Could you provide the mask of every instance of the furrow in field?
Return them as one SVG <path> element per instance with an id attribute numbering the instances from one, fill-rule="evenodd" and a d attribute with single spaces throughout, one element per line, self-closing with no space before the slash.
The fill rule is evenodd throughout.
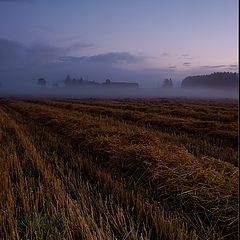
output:
<path id="1" fill-rule="evenodd" d="M 230 123 L 224 123 L 219 121 L 205 120 L 199 120 L 191 118 L 179 117 L 173 117 L 168 115 L 164 115 L 155 113 L 148 113 L 136 111 L 129 110 L 115 109 L 110 109 L 102 107 L 94 106 L 87 106 L 83 104 L 69 104 L 62 102 L 55 102 L 51 101 L 53 102 L 48 102 L 48 104 L 67 108 L 81 111 L 86 112 L 93 114 L 100 114 L 106 116 L 113 117 L 117 119 L 140 124 L 143 125 L 148 125 L 158 130 L 163 131 L 178 133 L 185 133 L 197 136 L 200 138 L 204 138 L 211 142 L 216 143 L 222 143 L 231 147 L 237 148 L 237 141 L 238 137 L 237 128 L 237 117 L 236 115 L 235 120 Z"/>
<path id="2" fill-rule="evenodd" d="M 14 211 L 14 218 L 18 220 L 14 227 L 18 233 L 20 238 L 42 239 L 46 238 L 45 234 L 51 234 L 47 237 L 54 239 L 58 239 L 59 237 L 69 235 L 68 227 L 65 221 L 67 212 L 69 215 L 69 210 L 68 205 L 71 206 L 71 200 L 65 194 L 59 181 L 56 180 L 52 174 L 50 169 L 46 166 L 29 140 L 22 131 L 20 126 L 15 123 L 15 121 L 2 112 L 1 113 L 5 118 L 5 124 L 7 124 L 9 129 L 13 130 L 13 135 L 16 140 L 15 147 L 13 150 L 18 157 L 14 163 L 13 167 L 19 169 L 18 172 L 23 174 L 17 176 L 13 176 L 23 182 L 23 186 L 21 189 L 21 184 L 15 185 L 15 191 L 19 194 L 14 196 L 13 195 L 13 200 L 16 204 Z M 55 223 L 57 227 L 49 231 L 50 226 Z M 57 224 L 62 225 L 61 228 Z"/>
<path id="3" fill-rule="evenodd" d="M 205 224 L 209 221 L 218 228 L 223 229 L 224 234 L 231 233 L 236 234 L 237 222 L 237 183 L 238 169 L 231 165 L 222 161 L 214 161 L 208 158 L 196 158 L 184 149 L 174 145 L 161 143 L 152 131 L 144 132 L 139 128 L 134 128 L 124 124 L 120 125 L 111 119 L 108 120 L 99 118 L 97 122 L 93 117 L 75 112 L 70 113 L 62 109 L 61 110 L 47 106 L 40 106 L 35 104 L 7 101 L 7 105 L 26 116 L 55 130 L 67 137 L 77 144 L 83 149 L 89 152 L 98 158 L 99 163 L 106 167 L 111 172 L 124 177 L 133 179 L 143 186 L 150 186 L 154 193 L 155 197 L 162 201 L 166 200 L 168 204 L 185 212 L 191 212 L 193 217 L 195 213 Z"/>
<path id="4" fill-rule="evenodd" d="M 83 104 L 86 106 L 92 106 L 105 108 L 119 110 L 129 110 L 142 112 L 147 113 L 156 113 L 160 115 L 165 115 L 173 117 L 178 117 L 191 118 L 201 120 L 207 120 L 224 122 L 229 123 L 236 121 L 238 109 L 237 102 L 232 101 L 228 102 L 216 101 L 210 101 L 196 100 L 196 101 L 180 99 L 178 100 L 163 99 L 155 100 L 145 100 L 141 99 L 133 100 L 128 99 L 126 100 L 95 100 L 97 99 L 89 100 L 75 100 L 65 99 L 63 100 L 59 99 L 58 101 L 76 104 Z"/>
<path id="5" fill-rule="evenodd" d="M 51 201 L 51 204 L 56 201 L 58 207 L 58 211 L 64 224 L 67 229 L 67 239 L 77 239 L 82 236 L 86 239 L 114 239 L 118 237 L 123 240 L 126 236 L 130 239 L 196 239 L 195 234 L 188 234 L 181 224 L 176 220 L 176 216 L 167 216 L 157 204 L 150 204 L 144 201 L 139 194 L 126 191 L 123 184 L 113 180 L 111 176 L 101 171 L 89 160 L 83 159 L 78 156 L 72 154 L 71 147 L 63 145 L 63 142 L 49 134 L 48 131 L 41 127 L 27 123 L 23 124 L 17 123 L 5 114 L 3 114 L 11 128 L 15 131 L 16 137 L 24 147 L 34 164 L 34 168 L 41 176 L 41 187 L 47 189 L 51 188 L 50 195 L 55 201 Z M 83 181 L 81 176 L 84 172 L 89 177 L 97 181 Z M 111 192 L 104 195 L 104 189 Z M 19 120 L 19 115 L 13 114 Z M 52 236 L 52 239 L 57 239 L 57 237 Z M 41 141 L 45 138 L 46 142 Z M 37 214 L 38 210 L 33 212 Z M 44 194 L 43 190 L 40 194 Z M 61 147 L 61 152 L 58 151 Z M 95 185 L 90 183 L 95 182 Z M 39 228 L 44 227 L 40 225 Z"/>
<path id="6" fill-rule="evenodd" d="M 145 122 L 131 119 L 127 120 L 124 117 L 124 111 L 120 114 L 113 111 L 109 111 L 107 112 L 98 108 L 99 107 L 90 108 L 87 106 L 82 106 L 78 104 L 74 105 L 75 104 L 68 104 L 64 102 L 52 102 L 40 102 L 52 106 L 69 110 L 70 111 L 77 111 L 84 114 L 88 113 L 94 116 L 106 116 L 117 120 L 118 121 L 124 121 L 124 118 L 127 122 L 128 124 L 137 125 L 144 127 L 151 126 L 154 130 L 158 130 L 159 134 L 159 138 L 163 138 L 165 142 L 166 141 L 176 145 L 185 147 L 192 153 L 196 156 L 207 156 L 212 157 L 226 161 L 231 163 L 237 166 L 238 164 L 238 157 L 237 150 L 225 145 L 221 140 L 218 139 L 213 141 L 216 143 L 212 143 L 211 139 L 210 139 L 204 135 L 198 136 L 190 134 L 180 131 L 176 129 L 169 132 L 169 129 L 163 126 L 159 128 L 154 127 L 154 125 L 146 123 Z M 35 102 L 36 104 L 39 102 Z M 223 136 L 220 137 L 223 138 Z"/>

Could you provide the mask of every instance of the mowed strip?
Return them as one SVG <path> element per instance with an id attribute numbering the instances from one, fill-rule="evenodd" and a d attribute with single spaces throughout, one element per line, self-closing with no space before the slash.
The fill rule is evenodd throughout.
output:
<path id="1" fill-rule="evenodd" d="M 207 156 L 212 157 L 226 161 L 238 166 L 238 154 L 236 149 L 230 146 L 237 145 L 237 140 L 233 142 L 231 139 L 229 147 L 229 139 L 225 139 L 224 136 L 217 138 L 212 139 L 202 133 L 200 135 L 194 134 L 190 134 L 183 131 L 178 128 L 174 128 L 172 124 L 172 118 L 165 118 L 165 122 L 167 121 L 171 128 L 167 127 L 163 124 L 162 126 L 159 121 L 155 127 L 156 122 L 149 124 L 149 121 L 137 120 L 142 116 L 138 116 L 139 113 L 134 113 L 137 117 L 129 117 L 127 111 L 121 110 L 121 113 L 119 115 L 119 111 L 102 109 L 101 107 L 91 106 L 90 107 L 83 104 L 76 104 L 63 102 L 49 101 L 40 102 L 47 105 L 65 109 L 71 111 L 78 111 L 79 113 L 90 114 L 97 117 L 99 116 L 104 117 L 104 116 L 112 118 L 118 121 L 124 121 L 129 124 L 136 125 L 140 127 L 150 127 L 159 132 L 159 138 L 165 139 L 163 140 L 179 146 L 184 146 L 192 153 L 197 157 L 202 156 Z M 207 123 L 204 123 L 205 127 L 207 127 Z M 34 101 L 35 104 L 39 102 Z M 147 115 L 143 118 L 146 119 Z M 183 119 L 180 121 L 185 122 Z M 220 140 L 224 138 L 224 141 Z M 142 115 L 142 113 L 139 114 Z M 214 125 L 214 123 L 211 124 Z"/>
<path id="2" fill-rule="evenodd" d="M 153 131 L 144 132 L 142 129 L 124 124 L 110 119 L 103 119 L 76 112 L 68 113 L 70 111 L 60 110 L 46 106 L 34 104 L 10 101 L 7 105 L 38 122 L 46 125 L 66 136 L 77 143 L 84 149 L 93 155 L 98 157 L 99 163 L 103 165 L 113 173 L 118 174 L 125 177 L 134 179 L 144 186 L 148 184 L 152 187 L 152 191 L 156 197 L 162 200 L 166 199 L 169 204 L 186 212 L 190 212 L 194 216 L 193 212 L 204 221 L 210 220 L 210 223 L 224 229 L 224 233 L 229 233 L 236 234 L 237 224 L 237 183 L 238 169 L 232 165 L 221 161 L 217 161 L 207 158 L 197 158 L 187 152 L 185 148 L 181 148 L 176 146 L 160 142 Z"/>
<path id="3" fill-rule="evenodd" d="M 48 104 L 55 106 L 69 108 L 69 109 L 87 112 L 93 114 L 99 114 L 105 116 L 113 117 L 120 120 L 136 123 L 140 125 L 149 125 L 158 130 L 168 132 L 185 133 L 204 138 L 211 142 L 216 143 L 221 143 L 225 145 L 230 147 L 237 148 L 237 141 L 238 137 L 237 110 L 234 116 L 229 116 L 230 121 L 225 122 L 218 120 L 212 119 L 211 115 L 204 119 L 197 119 L 185 116 L 180 116 L 168 114 L 164 114 L 155 112 L 148 113 L 135 110 L 104 108 L 106 107 L 89 105 L 78 103 L 71 103 L 63 102 L 49 101 Z M 198 112 L 199 116 L 201 115 L 201 112 Z M 219 114 L 215 114 L 215 116 L 219 116 Z"/>
<path id="4" fill-rule="evenodd" d="M 152 126 L 163 131 L 184 132 L 201 136 L 213 138 L 212 141 L 216 138 L 222 141 L 227 145 L 236 147 L 237 145 L 236 141 L 238 136 L 237 129 L 237 110 L 232 118 L 232 121 L 230 117 L 230 122 L 225 122 L 218 120 L 212 119 L 211 115 L 206 119 L 202 120 L 193 118 L 186 116 L 176 116 L 169 113 L 164 114 L 156 112 L 144 112 L 135 110 L 121 109 L 115 109 L 107 108 L 100 106 L 89 105 L 78 103 L 71 103 L 51 101 L 47 104 L 58 106 L 64 106 L 70 109 L 83 111 L 94 114 L 99 114 L 114 117 L 119 120 L 128 121 Z M 198 112 L 199 116 L 201 115 L 201 112 Z M 219 117 L 219 114 L 214 115 Z M 177 104 L 175 107 L 178 108 Z M 185 111 L 188 113 L 190 111 Z"/>
<path id="5" fill-rule="evenodd" d="M 29 196 L 20 190 L 23 188 L 27 188 L 27 186 L 16 186 L 16 191 L 19 191 L 22 196 L 21 203 L 29 208 L 27 212 L 25 208 L 16 209 L 19 207 L 16 199 L 12 199 L 16 204 L 15 210 L 19 215 L 18 221 L 22 223 L 22 227 L 20 223 L 14 225 L 14 228 L 18 227 L 18 238 L 25 238 L 34 237 L 38 239 L 47 237 L 43 234 L 46 234 L 45 230 L 46 226 L 40 224 L 41 218 L 45 217 L 48 221 L 49 216 L 43 216 L 44 204 L 44 199 L 41 198 L 45 196 L 46 192 L 47 191 L 51 200 L 50 205 L 56 205 L 52 210 L 47 209 L 47 214 L 51 215 L 51 211 L 53 211 L 61 216 L 61 229 L 65 229 L 64 233 L 61 233 L 68 239 L 74 239 L 77 237 L 83 237 L 87 239 L 99 239 L 98 234 L 101 240 L 110 238 L 109 231 L 103 236 L 104 230 L 100 231 L 94 220 L 91 225 L 89 219 L 91 217 L 91 213 L 83 210 L 88 209 L 85 205 L 88 191 L 85 189 L 77 189 L 82 191 L 81 205 L 71 198 L 64 187 L 64 183 L 59 180 L 61 179 L 56 179 L 52 173 L 50 168 L 47 167 L 34 147 L 22 130 L 13 120 L 9 118 L 2 112 L 0 113 L 6 117 L 4 123 L 8 123 L 11 129 L 14 129 L 17 138 L 19 142 L 23 147 L 32 164 L 36 174 L 40 176 L 40 182 L 39 186 L 34 184 L 36 198 L 32 205 L 28 203 Z M 54 226 L 52 232 L 49 237 L 53 239 L 58 239 L 62 237 L 60 234 L 56 234 L 55 230 L 57 230 L 56 226 Z M 5 231 L 2 239 L 11 239 L 13 233 Z M 17 159 L 16 162 L 18 165 L 27 160 L 25 159 Z M 21 174 L 20 179 L 25 182 L 28 180 Z M 25 218 L 30 218 L 27 220 L 23 219 Z M 54 220 L 50 225 L 54 224 Z M 24 229 L 27 225 L 28 229 Z M 37 227 L 39 231 L 35 231 Z"/>
<path id="6" fill-rule="evenodd" d="M 139 195 L 135 196 L 132 192 L 128 194 L 123 184 L 113 181 L 110 176 L 99 170 L 91 164 L 90 160 L 85 160 L 81 159 L 76 156 L 70 156 L 67 165 L 72 166 L 66 170 L 65 158 L 54 161 L 54 154 L 44 158 L 45 152 L 48 149 L 48 153 L 56 151 L 59 147 L 59 142 L 54 139 L 41 144 L 42 136 L 37 136 L 42 134 L 46 136 L 47 132 L 43 133 L 44 129 L 40 128 L 29 132 L 38 134 L 34 136 L 26 134 L 26 130 L 32 130 L 29 128 L 26 129 L 11 118 L 1 110 L 1 116 L 3 116 L 3 124 L 8 125 L 8 128 L 13 130 L 13 133 L 26 152 L 28 158 L 18 158 L 14 164 L 23 164 L 22 169 L 30 166 L 25 162 L 30 160 L 34 177 L 34 185 L 28 175 L 17 176 L 24 182 L 22 187 L 16 185 L 15 190 L 28 189 L 27 194 L 20 190 L 21 197 L 23 195 L 21 202 L 25 207 L 20 208 L 19 205 L 15 205 L 14 210 L 4 216 L 8 219 L 12 219 L 13 227 L 16 231 L 16 235 L 21 238 L 35 237 L 39 238 L 48 236 L 52 239 L 57 239 L 61 238 L 61 234 L 66 239 L 75 239 L 81 237 L 85 239 L 114 239 L 118 237 L 122 239 L 126 238 L 135 239 L 198 239 L 194 233 L 188 233 L 174 215 L 167 217 L 167 214 L 155 204 L 151 205 L 144 202 Z M 89 175 L 98 179 L 97 183 L 101 182 L 107 184 L 112 188 L 112 193 L 104 196 L 99 190 L 101 186 L 92 186 L 88 182 L 84 182 L 74 168 L 78 167 Z M 5 221 L 2 226 L 6 226 L 3 234 L 3 239 L 12 238 L 14 233 L 6 229 L 11 224 Z M 21 215 L 29 217 L 28 223 L 24 222 L 23 225 L 28 228 L 23 230 L 23 226 L 15 227 L 19 225 L 13 221 L 23 221 Z M 40 145 L 45 150 L 42 154 L 38 151 L 33 142 Z M 133 217 L 128 209 L 133 209 L 132 214 L 137 214 L 137 221 L 135 222 Z M 55 218 L 63 224 L 60 229 L 65 231 L 61 232 Z M 17 198 L 12 194 L 12 202 L 16 204 Z M 48 196 L 48 206 L 45 210 L 46 198 Z M 20 215 L 16 217 L 13 212 L 17 210 Z M 45 219 L 45 225 L 41 224 L 41 219 Z M 140 220 L 141 219 L 148 219 L 145 223 Z M 114 191 L 122 194 L 113 195 Z M 47 163 L 49 160 L 53 165 Z M 31 182 L 31 188 L 28 187 Z M 74 199 L 72 195 L 74 190 Z M 71 155 L 68 151 L 66 154 Z M 74 158 L 75 162 L 71 162 Z M 117 201 L 115 199 L 119 197 Z"/>
<path id="7" fill-rule="evenodd" d="M 165 115 L 173 117 L 178 117 L 191 118 L 201 120 L 205 120 L 218 121 L 227 123 L 236 122 L 238 117 L 238 105 L 237 101 L 219 100 L 212 101 L 202 100 L 178 99 L 158 99 L 154 100 L 148 99 L 137 99 L 115 100 L 108 100 L 89 99 L 85 100 L 83 99 L 79 100 L 75 99 L 59 99 L 55 101 L 59 101 L 68 103 L 79 104 L 87 106 L 91 106 L 120 110 L 129 110 L 142 112 L 147 113 L 153 113 L 161 115 Z"/>

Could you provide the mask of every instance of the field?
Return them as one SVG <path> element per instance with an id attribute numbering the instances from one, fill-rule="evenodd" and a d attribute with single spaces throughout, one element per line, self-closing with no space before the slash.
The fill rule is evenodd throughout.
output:
<path id="1" fill-rule="evenodd" d="M 59 99 L 45 100 L 0 99 L 0 210 L 0 239 L 142 239 L 194 240 L 199 239 L 238 239 L 238 101 L 189 100 L 181 99 L 129 99 L 107 100 L 100 99 L 77 100 L 63 100 Z"/>

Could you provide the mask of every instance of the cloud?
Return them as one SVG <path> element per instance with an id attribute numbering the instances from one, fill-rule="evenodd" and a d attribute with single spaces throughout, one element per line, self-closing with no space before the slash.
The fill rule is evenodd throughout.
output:
<path id="1" fill-rule="evenodd" d="M 228 66 L 226 65 L 203 65 L 205 66 L 201 66 L 199 67 L 208 68 L 213 68 L 211 69 L 220 68 L 225 68 Z"/>
<path id="2" fill-rule="evenodd" d="M 227 64 L 224 64 L 220 65 L 208 65 L 200 66 L 200 68 L 205 68 L 207 71 L 207 69 L 210 70 L 219 69 L 219 71 L 238 71 L 238 67 L 240 67 L 236 64 L 226 65 Z"/>
<path id="3" fill-rule="evenodd" d="M 1 3 L 1 1 L 8 2 L 24 2 L 33 1 L 31 0 L 0 0 Z"/>
<path id="4" fill-rule="evenodd" d="M 10 57 L 11 56 L 15 57 L 18 51 L 24 48 L 25 47 L 21 44 L 17 42 L 9 40 L 2 38 L 0 38 L 0 61 Z"/>
<path id="5" fill-rule="evenodd" d="M 161 54 L 163 57 L 170 56 L 168 55 L 170 54 L 165 52 Z"/>
<path id="6" fill-rule="evenodd" d="M 6 68 L 11 68 L 15 67 L 20 68 L 24 66 L 30 67 L 44 65 L 59 61 L 59 56 L 68 54 L 72 51 L 80 50 L 86 48 L 92 47 L 94 44 L 86 43 L 82 43 L 80 42 L 69 46 L 63 47 L 59 47 L 47 45 L 37 44 L 29 46 L 25 46 L 24 44 L 14 41 L 8 40 L 9 39 L 0 38 L 0 70 L 2 65 Z"/>
<path id="7" fill-rule="evenodd" d="M 25 2 L 30 2 L 33 0 L 0 0 L 0 2 L 20 2 L 18 3 Z"/>
<path id="8" fill-rule="evenodd" d="M 18 69 L 25 67 L 32 67 L 38 65 L 46 64 L 51 63 L 55 61 L 57 61 L 58 57 L 66 52 L 66 51 L 67 50 L 52 46 L 40 45 L 34 45 L 29 47 L 24 45 L 24 44 L 6 39 L 0 38 L 0 70 L 2 66 L 3 67 L 7 69 L 19 68 Z"/>
<path id="9" fill-rule="evenodd" d="M 29 48 L 28 49 L 29 56 L 31 60 L 31 63 L 35 64 L 33 65 L 40 64 L 47 64 L 59 61 L 59 57 L 63 55 L 68 54 L 73 51 L 80 50 L 86 48 L 92 47 L 93 45 L 94 44 L 82 43 L 78 43 L 65 47 L 59 47 L 44 45 L 38 44 L 40 45 L 34 45 Z"/>
<path id="10" fill-rule="evenodd" d="M 101 63 L 120 64 L 126 63 L 128 64 L 137 63 L 142 61 L 146 58 L 141 56 L 136 56 L 131 54 L 127 52 L 109 52 L 111 53 L 106 53 L 90 56 L 82 56 L 78 57 L 72 56 L 65 56 L 59 57 L 59 60 L 65 62 L 78 62 L 85 63 L 83 62 L 94 63 Z"/>
<path id="11" fill-rule="evenodd" d="M 166 68 L 147 68 L 143 69 L 143 72 L 154 73 L 170 73 L 175 72 L 176 67 L 174 66 Z"/>
<path id="12" fill-rule="evenodd" d="M 0 64 L 1 84 L 16 87 L 18 84 L 27 86 L 31 83 L 34 85 L 39 77 L 44 77 L 50 82 L 61 80 L 65 78 L 66 74 L 71 74 L 71 76 L 82 77 L 98 81 L 102 81 L 108 78 L 118 81 L 140 81 L 144 78 L 149 79 L 139 70 L 129 69 L 127 65 L 138 63 L 144 61 L 146 57 L 142 56 L 136 56 L 133 54 L 126 52 L 114 52 L 92 55 L 94 56 L 81 56 L 79 57 L 69 56 L 76 48 L 81 53 L 81 49 L 93 46 L 92 44 L 84 43 L 80 43 L 65 47 L 61 47 L 37 44 L 29 46 L 27 46 L 21 43 L 2 38 L 0 38 Z"/>
<path id="13" fill-rule="evenodd" d="M 239 66 L 236 64 L 232 64 L 234 65 L 229 65 L 228 68 L 234 69 L 238 69 Z"/>
<path id="14" fill-rule="evenodd" d="M 191 60 L 194 58 L 192 57 L 188 54 L 181 54 L 179 58 L 177 59 L 184 59 L 185 61 L 187 60 Z"/>
<path id="15" fill-rule="evenodd" d="M 138 63 L 144 61 L 145 57 L 143 56 L 137 56 L 127 52 L 112 52 L 99 54 L 91 56 L 68 56 L 72 51 L 92 47 L 93 44 L 80 42 L 66 47 L 61 47 L 46 45 L 37 44 L 30 46 L 26 46 L 21 43 L 2 38 L 0 38 L 0 70 L 12 70 L 17 68 L 19 69 L 39 67 L 61 62 L 83 63 L 100 64 L 104 64 L 108 66 L 115 64 L 131 64 Z"/>
<path id="16" fill-rule="evenodd" d="M 94 44 L 90 43 L 83 43 L 79 42 L 74 44 L 73 44 L 65 48 L 65 50 L 70 52 L 73 51 L 80 50 L 84 48 L 90 48 L 94 46 Z"/>
<path id="17" fill-rule="evenodd" d="M 67 51 L 64 49 L 52 46 L 40 45 L 35 45 L 28 49 L 28 53 L 29 59 L 30 60 L 32 64 L 37 65 L 48 64 L 57 61 L 59 55 L 63 54 Z"/>
<path id="18" fill-rule="evenodd" d="M 0 39 L 0 69 L 15 68 L 19 68 L 25 64 L 27 57 L 27 49 L 23 44 L 13 41 L 1 38 Z"/>
<path id="19" fill-rule="evenodd" d="M 183 66 L 191 66 L 192 65 L 191 62 L 185 62 L 184 61 Z"/>

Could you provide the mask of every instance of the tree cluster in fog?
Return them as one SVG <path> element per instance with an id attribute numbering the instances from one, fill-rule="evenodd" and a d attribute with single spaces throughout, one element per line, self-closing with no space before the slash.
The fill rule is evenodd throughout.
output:
<path id="1" fill-rule="evenodd" d="M 39 78 L 37 82 L 37 84 L 41 86 L 45 86 L 46 84 L 46 80 L 43 78 Z"/>
<path id="2" fill-rule="evenodd" d="M 169 79 L 165 79 L 162 86 L 164 88 L 173 88 L 173 83 L 171 78 Z"/>
<path id="3" fill-rule="evenodd" d="M 181 87 L 192 87 L 211 88 L 237 88 L 238 86 L 238 73 L 226 72 L 217 72 L 207 75 L 190 76 L 185 78 L 182 82 Z"/>

